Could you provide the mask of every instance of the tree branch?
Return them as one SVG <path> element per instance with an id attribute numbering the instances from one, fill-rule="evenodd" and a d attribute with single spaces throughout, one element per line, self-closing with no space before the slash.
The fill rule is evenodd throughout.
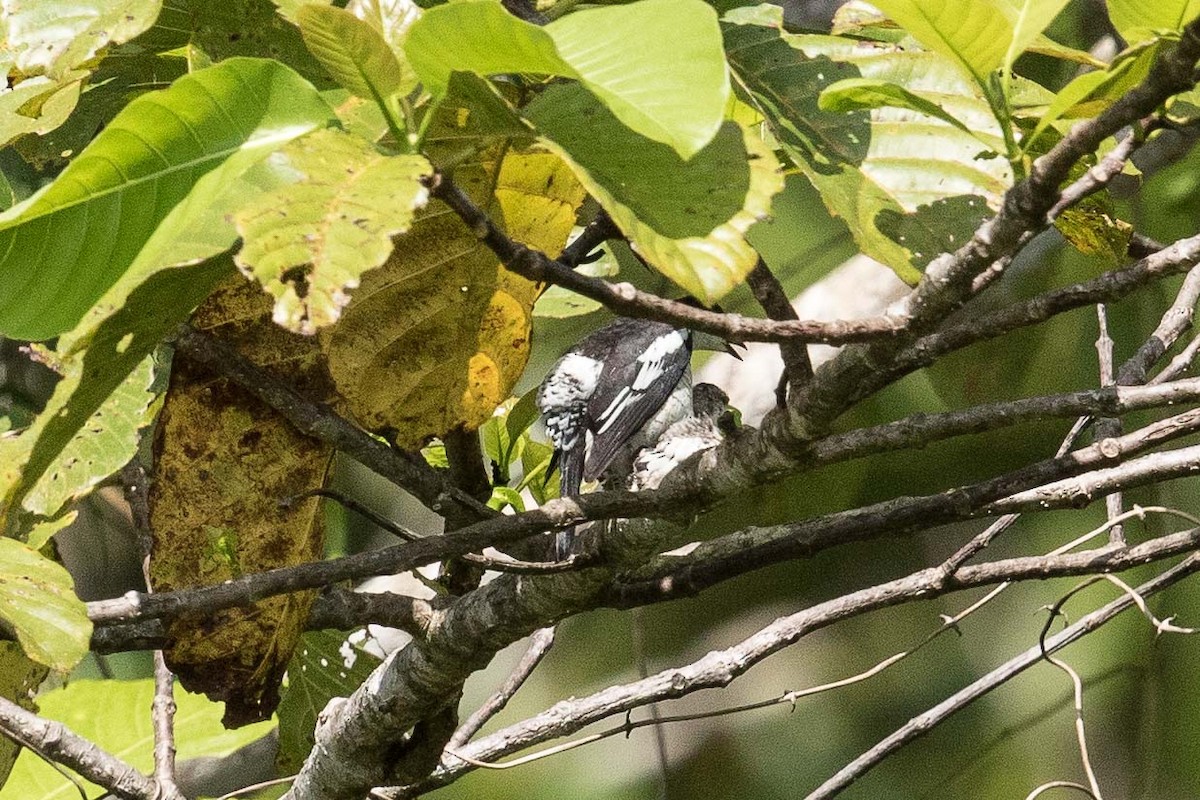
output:
<path id="1" fill-rule="evenodd" d="M 70 768 L 88 780 L 103 787 L 118 797 L 128 800 L 159 800 L 159 790 L 157 782 L 141 773 L 130 765 L 73 732 L 63 724 L 36 715 L 4 697 L 0 697 L 0 733 L 54 761 Z"/>
<path id="2" fill-rule="evenodd" d="M 769 318 L 780 321 L 799 319 L 787 293 L 761 257 L 747 277 L 747 282 L 757 301 Z M 777 406 L 785 408 L 788 389 L 794 395 L 802 389 L 812 377 L 813 370 L 807 346 L 802 340 L 779 343 L 780 354 L 784 364 L 784 371 L 777 394 Z"/>
<path id="3" fill-rule="evenodd" d="M 981 482 L 932 495 L 899 498 L 850 510 L 765 528 L 749 528 L 700 544 L 685 557 L 661 556 L 622 577 L 624 583 L 612 588 L 606 602 L 619 608 L 691 595 L 728 578 L 785 560 L 809 557 L 829 547 L 888 534 L 921 530 L 983 514 L 998 515 L 1023 511 L 1081 507 L 1106 491 L 1181 477 L 1200 471 L 1200 445 L 1135 459 L 1108 470 L 1097 470 L 1095 479 L 1085 475 L 1076 481 L 1048 477 L 1061 471 L 1079 476 L 1105 464 L 1200 429 L 1200 408 L 1156 423 L 1116 439 L 1109 439 L 1060 457 L 1048 459 Z"/>

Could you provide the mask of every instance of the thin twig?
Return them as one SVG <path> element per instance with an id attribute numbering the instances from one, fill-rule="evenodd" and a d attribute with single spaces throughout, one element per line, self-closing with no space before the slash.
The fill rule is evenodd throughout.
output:
<path id="1" fill-rule="evenodd" d="M 1086 616 L 1049 639 L 1030 648 L 925 712 L 914 718 L 848 764 L 807 796 L 804 800 L 826 800 L 838 794 L 892 753 L 928 732 L 949 717 L 1013 678 L 1041 660 L 1043 652 L 1054 653 L 1100 627 L 1134 604 L 1128 596 L 1122 596 Z M 1200 555 L 1193 555 L 1138 587 L 1137 593 L 1146 596 L 1159 592 L 1200 569 Z"/>
<path id="2" fill-rule="evenodd" d="M 795 320 L 799 318 L 780 282 L 760 256 L 755 267 L 747 277 L 747 283 L 757 301 L 769 318 L 776 320 Z M 802 341 L 780 342 L 779 347 L 784 369 L 777 393 L 777 407 L 784 408 L 789 390 L 793 395 L 802 389 L 812 377 L 812 365 L 806 344 Z"/>
<path id="3" fill-rule="evenodd" d="M 473 553 L 467 553 L 460 556 L 463 560 L 493 571 L 520 574 L 551 574 L 577 570 L 595 562 L 596 554 L 578 554 L 557 562 L 534 562 L 519 560 L 506 556 L 497 558 Z M 346 494 L 337 490 L 327 488 L 311 489 L 282 502 L 287 508 L 303 499 L 316 496 L 327 498 L 364 517 L 380 528 L 406 541 L 418 541 L 425 537 L 371 509 L 367 506 Z"/>
<path id="4" fill-rule="evenodd" d="M 651 703 L 681 697 L 701 690 L 725 686 L 755 664 L 813 632 L 843 620 L 897 604 L 936 597 L 957 590 L 1032 578 L 1047 578 L 1125 569 L 1152 553 L 1162 558 L 1190 551 L 1200 540 L 1200 527 L 1126 548 L 1047 556 L 1022 557 L 962 567 L 952 584 L 947 584 L 939 567 L 928 568 L 907 576 L 830 600 L 780 619 L 727 650 L 711 652 L 694 663 L 669 669 L 631 684 L 609 687 L 590 696 L 563 702 L 542 713 L 471 743 L 452 755 L 488 762 L 576 732 L 602 719 L 622 714 Z M 426 782 L 417 787 L 421 793 L 450 782 L 470 767 L 449 760 Z M 577 743 L 556 746 L 545 752 L 555 753 L 595 740 L 587 736 Z M 779 697 L 748 706 L 756 708 L 779 704 Z M 652 724 L 648 721 L 626 723 L 617 730 Z M 863 674 L 868 676 L 882 668 L 878 664 Z M 1151 593 L 1162 586 L 1152 582 Z M 1199 560 L 1189 570 L 1200 569 Z"/>
<path id="5" fill-rule="evenodd" d="M 905 321 L 901 317 L 884 316 L 867 319 L 824 322 L 808 320 L 766 320 L 704 309 L 644 292 L 627 283 L 612 283 L 576 272 L 568 265 L 510 239 L 471 198 L 446 175 L 439 173 L 425 180 L 431 194 L 451 208 L 483 243 L 494 252 L 506 268 L 532 280 L 556 284 L 601 303 L 613 311 L 627 316 L 658 320 L 714 334 L 733 342 L 761 341 L 778 343 L 793 339 L 804 341 L 836 344 L 891 336 L 904 329 Z"/>
<path id="6" fill-rule="evenodd" d="M 457 748 L 467 744 L 476 733 L 493 717 L 503 709 L 548 653 L 554 642 L 555 636 L 555 627 L 547 627 L 534 632 L 530 638 L 529 645 L 512 671 L 501 686 L 477 709 L 468 717 L 454 733 L 447 746 L 451 748 Z"/>
<path id="7" fill-rule="evenodd" d="M 1109 334 L 1106 305 L 1102 303 L 1096 306 L 1098 329 L 1098 336 L 1095 344 L 1098 356 L 1099 372 L 1099 383 L 1101 387 L 1111 386 L 1115 384 L 1113 353 L 1114 342 Z M 1120 436 L 1122 429 L 1120 419 L 1109 416 L 1100 416 L 1095 421 L 1095 437 L 1097 441 Z M 1110 520 L 1120 516 L 1123 510 L 1123 498 L 1121 492 L 1113 492 L 1105 498 L 1107 514 Z M 1110 543 L 1116 545 L 1124 544 L 1124 531 L 1122 525 L 1116 524 L 1109 529 Z"/>
<path id="8" fill-rule="evenodd" d="M 185 800 L 176 780 L 176 755 L 174 721 L 177 708 L 174 698 L 174 675 L 168 666 L 162 649 L 156 649 L 153 654 L 154 693 L 151 710 L 154 744 L 153 748 L 154 776 L 159 788 L 159 800 Z M 152 542 L 148 496 L 149 479 L 140 459 L 136 458 L 123 471 L 125 495 L 130 505 L 132 519 L 142 553 L 142 568 L 147 594 L 153 593 L 151 568 Z"/>

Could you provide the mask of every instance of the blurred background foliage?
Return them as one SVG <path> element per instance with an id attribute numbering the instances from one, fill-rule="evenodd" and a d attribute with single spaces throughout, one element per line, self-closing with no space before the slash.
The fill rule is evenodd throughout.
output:
<path id="1" fill-rule="evenodd" d="M 788 798 L 805 793 L 904 722 L 1037 641 L 1046 611 L 1075 582 L 1064 580 L 1020 584 L 909 659 L 860 684 L 763 710 L 666 727 L 668 764 L 663 775 L 651 729 L 641 729 L 510 771 L 475 773 L 436 794 L 447 799 L 485 797 L 658 798 L 666 784 L 671 798 Z M 565 621 L 548 660 L 488 730 L 540 711 L 560 700 L 637 678 L 637 638 L 651 672 L 732 644 L 782 614 L 936 563 L 986 524 L 981 521 L 916 536 L 849 545 L 732 580 L 697 597 L 627 613 L 600 610 Z M 1200 639 L 1161 637 L 1135 612 L 1129 612 L 1064 652 L 1085 683 L 1085 717 L 1093 762 L 1110 798 L 1194 798 L 1200 785 L 1200 697 L 1193 684 L 1200 667 Z M 1044 781 L 1081 779 L 1069 680 L 1048 664 L 1041 663 L 891 757 L 844 793 L 845 798 L 1021 798 Z M 853 507 L 888 497 L 932 493 L 1052 455 L 1070 423 L 1053 421 L 940 443 L 921 452 L 852 462 L 745 493 L 694 524 L 706 534 Z M 846 428 L 981 402 L 1094 387 L 1097 381 L 1095 313 L 1084 308 L 1037 326 L 963 350 L 881 392 L 839 422 Z M 664 714 L 699 712 L 767 698 L 851 675 L 911 646 L 978 597 L 983 590 L 876 612 L 820 631 L 757 667 L 727 690 L 703 692 L 661 707 Z M 795 295 L 855 253 L 851 238 L 803 178 L 791 177 L 770 221 L 758 224 L 750 238 Z M 106 489 L 89 499 L 79 521 L 58 541 L 85 600 L 109 597 L 140 586 L 138 558 L 118 492 Z M 1200 216 L 1200 155 L 1189 141 L 1180 141 L 1178 161 L 1150 166 L 1120 202 L 1120 215 L 1142 233 L 1166 241 L 1196 233 Z M 996 287 L 964 314 L 1095 275 L 1101 268 L 1050 232 L 1034 244 Z M 989 552 L 994 557 L 1047 551 L 1101 523 L 1102 503 L 1086 510 L 1027 516 Z M 438 520 L 390 485 L 348 462 L 336 469 L 335 484 L 412 529 L 433 533 Z M 1168 280 L 1108 309 L 1118 364 L 1145 340 L 1179 283 Z M 0 406 L 14 421 L 37 409 L 51 387 L 48 375 L 5 343 L 0 355 Z M 534 386 L 565 348 L 605 320 L 607 311 L 570 318 L 535 320 L 533 355 L 516 394 Z M 1087 50 L 1111 32 L 1094 2 L 1073 2 L 1048 33 L 1058 41 Z M 353 514 L 329 507 L 330 551 L 339 554 L 381 545 L 387 537 Z M 75 677 L 143 677 L 150 674 L 149 654 L 88 657 Z M 1159 616 L 1177 615 L 1183 625 L 1200 624 L 1200 590 L 1188 582 L 1149 602 Z M 524 648 L 518 643 L 469 681 L 462 708 L 474 709 L 506 675 Z M 1126 503 L 1194 508 L 1198 480 L 1183 480 L 1126 495 Z M 1073 72 L 1063 62 L 1027 55 L 1018 70 L 1048 86 L 1060 86 Z M 796 1 L 787 8 L 789 23 L 818 29 L 837 4 Z M 9 152 L 0 163 L 20 198 L 42 181 Z M 1072 620 L 1113 597 L 1114 587 L 1100 582 L 1065 607 Z M 651 290 L 667 291 L 664 279 L 625 263 L 620 276 Z M 1154 516 L 1129 525 L 1130 540 L 1163 532 L 1167 523 Z M 744 286 L 722 303 L 729 311 L 756 311 Z M 1151 566 L 1126 577 L 1131 584 L 1154 573 Z"/>

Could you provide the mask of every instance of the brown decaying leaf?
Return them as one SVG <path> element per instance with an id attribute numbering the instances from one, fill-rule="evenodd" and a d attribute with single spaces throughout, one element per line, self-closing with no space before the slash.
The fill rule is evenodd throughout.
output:
<path id="1" fill-rule="evenodd" d="M 322 484 L 331 448 L 296 431 L 287 421 L 239 387 L 177 354 L 155 441 L 155 467 L 150 497 L 151 522 L 154 535 L 151 574 L 156 592 L 217 583 L 235 576 L 314 560 L 322 556 L 323 532 L 315 501 L 310 500 L 284 512 L 278 501 Z M 231 609 L 208 616 L 184 616 L 170 626 L 173 645 L 167 653 L 168 662 L 186 688 L 226 702 L 225 722 L 230 728 L 268 717 L 277 705 L 280 681 L 315 594 L 299 593 L 271 598 L 244 609 Z M 315 340 L 284 331 L 271 322 L 271 300 L 257 285 L 237 276 L 218 289 L 193 316 L 195 326 L 211 331 L 256 363 L 280 375 L 315 400 L 327 400 L 332 389 Z"/>
<path id="2" fill-rule="evenodd" d="M 370 429 L 393 431 L 399 446 L 411 449 L 460 425 L 471 430 L 482 424 L 508 395 L 528 360 L 532 305 L 542 287 L 501 268 L 495 258 L 453 214 L 440 204 L 430 204 L 407 235 L 397 239 L 395 250 L 383 267 L 365 275 L 338 325 L 323 336 L 332 375 L 357 422 Z M 571 229 L 584 192 L 559 158 L 545 153 L 508 153 L 500 166 L 490 210 L 514 239 L 547 252 L 558 253 Z M 493 190 L 488 164 L 459 169 L 455 178 L 481 203 Z"/>

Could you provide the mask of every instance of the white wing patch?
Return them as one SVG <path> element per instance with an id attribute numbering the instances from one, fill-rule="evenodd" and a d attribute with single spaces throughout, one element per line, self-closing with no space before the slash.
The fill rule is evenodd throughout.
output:
<path id="1" fill-rule="evenodd" d="M 666 373 L 666 361 L 669 356 L 685 348 L 686 344 L 683 335 L 676 329 L 654 339 L 642 354 L 638 356 L 639 369 L 631 387 L 623 387 L 607 408 L 599 415 L 598 421 L 603 422 L 596 434 L 603 434 L 619 419 L 626 409 L 635 404 L 652 385 Z"/>

